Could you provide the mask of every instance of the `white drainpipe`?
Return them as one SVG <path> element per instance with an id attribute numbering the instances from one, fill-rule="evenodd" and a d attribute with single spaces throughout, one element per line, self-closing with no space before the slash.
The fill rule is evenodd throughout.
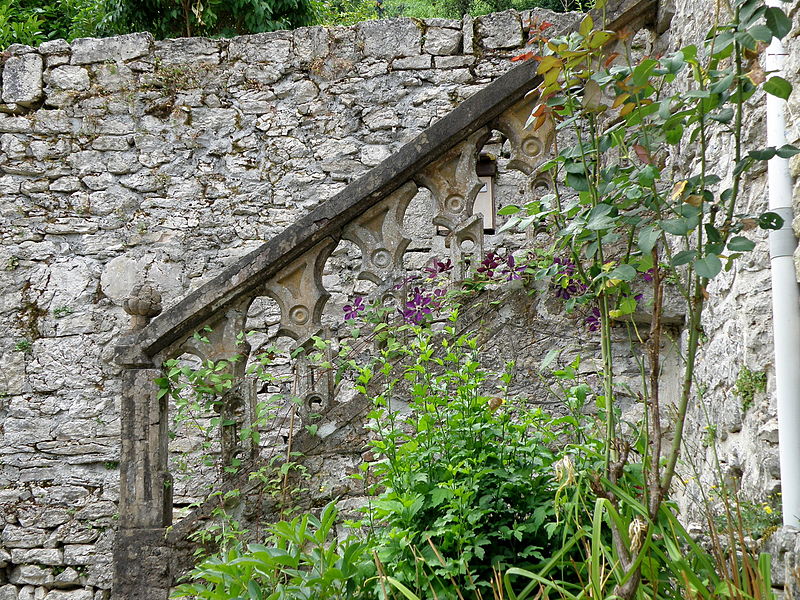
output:
<path id="1" fill-rule="evenodd" d="M 779 445 L 783 517 L 784 525 L 800 527 L 800 301 L 793 257 L 797 242 L 792 230 L 792 185 L 788 160 L 776 156 L 768 162 L 769 210 L 777 213 L 785 220 L 781 230 L 771 231 L 769 236 L 772 271 L 772 287 L 777 409 L 779 425 Z M 787 143 L 785 125 L 785 101 L 767 93 L 767 145 L 777 148 Z M 780 40 L 774 37 L 766 52 L 766 68 L 768 75 L 783 74 L 785 51 Z M 767 5 L 783 7 L 781 0 L 768 0 Z"/>

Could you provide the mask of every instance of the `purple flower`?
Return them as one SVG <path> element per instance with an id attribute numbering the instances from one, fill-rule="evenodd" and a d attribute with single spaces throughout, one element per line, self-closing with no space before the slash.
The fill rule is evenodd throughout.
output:
<path id="1" fill-rule="evenodd" d="M 587 327 L 588 331 L 593 332 L 599 331 L 601 324 L 600 318 L 601 314 L 599 308 L 596 307 L 591 310 L 590 315 L 585 318 L 585 323 Z"/>
<path id="2" fill-rule="evenodd" d="M 354 301 L 352 305 L 346 305 L 342 308 L 345 314 L 344 319 L 347 320 L 353 319 L 357 317 L 359 312 L 365 310 L 362 296 L 357 296 Z"/>
<path id="3" fill-rule="evenodd" d="M 421 277 L 418 275 L 412 275 L 404 278 L 399 283 L 394 286 L 394 290 L 400 290 L 404 288 L 408 284 L 414 281 L 419 279 Z"/>
<path id="4" fill-rule="evenodd" d="M 552 285 L 555 291 L 555 297 L 567 300 L 574 296 L 583 295 L 588 289 L 585 283 L 571 278 L 576 271 L 576 267 L 572 260 L 555 257 L 552 262 L 562 268 L 556 274 L 555 281 Z"/>
<path id="5" fill-rule="evenodd" d="M 494 270 L 498 268 L 502 261 L 500 256 L 494 252 L 489 252 L 481 262 L 481 266 L 477 267 L 477 272 L 482 274 L 489 278 L 494 278 Z"/>
<path id="6" fill-rule="evenodd" d="M 417 287 L 412 291 L 411 299 L 406 302 L 403 309 L 397 309 L 406 323 L 419 324 L 425 319 L 426 315 L 431 314 L 432 310 L 437 307 L 437 303 L 434 302 L 434 298 L 421 288 Z M 441 293 L 436 295 L 441 297 Z"/>
<path id="7" fill-rule="evenodd" d="M 429 266 L 424 268 L 424 271 L 428 273 L 431 278 L 435 278 L 440 274 L 449 273 L 453 268 L 452 260 L 448 259 L 444 261 L 440 261 L 434 257 L 432 264 Z"/>
<path id="8" fill-rule="evenodd" d="M 652 268 L 641 274 L 642 279 L 646 282 L 652 282 L 655 272 L 655 268 Z"/>
<path id="9" fill-rule="evenodd" d="M 521 279 L 521 275 L 525 270 L 525 266 L 515 266 L 515 259 L 513 255 L 509 254 L 506 259 L 502 274 L 505 276 L 505 280 L 509 281 Z"/>

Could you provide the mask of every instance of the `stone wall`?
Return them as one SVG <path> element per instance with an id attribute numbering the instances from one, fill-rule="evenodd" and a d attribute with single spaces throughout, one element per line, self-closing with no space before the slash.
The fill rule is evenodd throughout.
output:
<path id="1" fill-rule="evenodd" d="M 556 22 L 563 29 L 576 17 L 508 12 L 477 19 L 369 22 L 350 28 L 311 28 L 224 40 L 184 39 L 156 42 L 146 33 L 114 38 L 48 42 L 37 49 L 13 45 L 4 56 L 0 113 L 0 392 L 0 507 L 0 599 L 105 599 L 110 587 L 111 546 L 117 515 L 119 439 L 119 371 L 111 362 L 112 348 L 129 321 L 120 306 L 136 282 L 146 279 L 158 285 L 168 306 L 347 184 L 513 65 L 509 59 L 524 43 L 530 18 Z M 183 504 L 198 498 L 185 486 L 176 499 Z M 269 328 L 269 310 L 263 309 L 265 328 Z M 331 306 L 340 311 L 344 293 Z"/>
<path id="2" fill-rule="evenodd" d="M 100 600 L 108 596 L 118 491 L 119 397 L 118 369 L 111 362 L 112 348 L 129 321 L 120 306 L 135 284 L 147 278 L 159 286 L 167 307 L 385 158 L 477 90 L 511 67 L 509 59 L 524 43 L 531 18 L 568 26 L 577 17 L 506 12 L 477 19 L 367 22 L 351 28 L 310 28 L 224 40 L 189 39 L 154 42 L 148 34 L 47 43 L 38 49 L 11 46 L 3 63 L 0 121 L 0 449 L 0 600 Z M 767 246 L 763 235 L 756 250 L 712 284 L 699 372 L 705 405 L 693 408 L 688 429 L 693 454 L 682 470 L 686 484 L 683 504 L 690 519 L 700 519 L 691 506 L 701 488 L 717 480 L 712 454 L 704 440 L 709 419 L 717 428 L 724 476 L 740 480 L 744 497 L 760 502 L 778 489 L 777 452 Z M 702 41 L 713 7 L 699 0 L 662 2 L 662 24 L 673 10 L 672 26 L 661 36 L 643 30 L 634 38 L 640 52 L 655 53 Z M 547 302 L 525 303 L 515 299 L 491 330 L 524 342 L 520 368 L 532 373 L 542 353 L 559 335 L 525 336 L 526 310 L 548 314 Z M 352 280 L 353 249 L 342 245 L 326 278 L 332 316 L 362 284 Z M 408 267 L 419 266 L 441 242 L 423 216 L 429 197 L 422 191 L 412 205 L 406 224 L 417 233 Z M 767 388 L 746 408 L 732 390 L 743 369 L 767 373 Z M 756 94 L 746 136 L 751 148 L 763 146 L 763 95 Z M 746 191 L 747 208 L 757 213 L 766 207 L 764 171 L 751 174 Z M 251 311 L 265 341 L 274 337 L 275 308 L 258 304 Z M 500 179 L 501 202 L 515 201 L 530 190 L 522 179 Z M 799 85 L 800 37 L 796 26 L 789 39 L 789 79 Z M 326 464 L 329 487 L 339 485 L 352 457 Z M 672 156 L 677 171 L 690 171 L 695 157 L 687 144 Z M 175 485 L 178 505 L 203 497 L 185 483 Z M 714 161 L 723 172 L 729 164 L 728 147 L 718 141 Z M 497 360 L 513 345 L 496 334 Z M 570 352 L 594 342 L 575 337 Z M 791 116 L 800 113 L 795 93 L 790 104 Z M 790 142 L 800 133 L 792 122 Z"/>

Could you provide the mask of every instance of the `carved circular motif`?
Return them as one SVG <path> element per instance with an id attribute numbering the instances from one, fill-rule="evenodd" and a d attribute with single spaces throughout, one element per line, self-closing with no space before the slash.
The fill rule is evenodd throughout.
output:
<path id="1" fill-rule="evenodd" d="M 475 250 L 476 246 L 475 240 L 470 237 L 466 237 L 465 239 L 461 240 L 460 245 L 461 252 L 464 254 L 471 254 Z"/>
<path id="2" fill-rule="evenodd" d="M 298 305 L 290 309 L 289 314 L 290 319 L 297 324 L 302 325 L 308 321 L 309 317 L 309 313 L 306 307 Z"/>
<path id="3" fill-rule="evenodd" d="M 319 393 L 312 393 L 307 396 L 305 400 L 307 410 L 312 413 L 316 413 L 322 410 L 325 406 L 325 402 L 323 398 Z"/>
<path id="4" fill-rule="evenodd" d="M 391 265 L 392 259 L 390 253 L 385 249 L 378 249 L 373 252 L 372 257 L 372 263 L 376 266 L 380 268 L 385 268 Z"/>
<path id="5" fill-rule="evenodd" d="M 533 185 L 532 185 L 534 193 L 541 196 L 546 194 L 550 192 L 550 186 L 548 182 L 545 178 L 541 177 L 534 180 Z"/>
<path id="6" fill-rule="evenodd" d="M 452 195 L 445 200 L 444 206 L 447 211 L 453 213 L 459 213 L 463 210 L 464 206 L 464 201 L 463 197 L 456 195 Z"/>
<path id="7" fill-rule="evenodd" d="M 539 140 L 531 137 L 524 140 L 521 146 L 521 149 L 524 154 L 531 157 L 536 156 L 542 152 L 542 146 Z"/>

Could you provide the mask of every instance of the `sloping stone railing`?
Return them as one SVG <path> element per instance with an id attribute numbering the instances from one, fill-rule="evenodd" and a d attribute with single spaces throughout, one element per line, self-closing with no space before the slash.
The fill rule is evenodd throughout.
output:
<path id="1" fill-rule="evenodd" d="M 534 179 L 556 132 L 546 126 L 534 132 L 523 127 L 537 99 L 526 96 L 537 83 L 537 62 L 529 61 L 520 64 L 472 96 L 392 156 L 262 246 L 219 273 L 219 275 L 161 314 L 160 295 L 149 285 L 138 286 L 124 307 L 133 317 L 132 330 L 117 346 L 116 361 L 123 369 L 120 519 L 115 552 L 114 598 L 165 599 L 172 582 L 170 547 L 176 542 L 174 533 L 168 540 L 164 534 L 172 519 L 171 477 L 168 468 L 168 397 L 159 397 L 154 380 L 161 376 L 162 362 L 186 353 L 216 361 L 248 353 L 249 347 L 241 342 L 250 303 L 259 296 L 272 297 L 280 308 L 280 334 L 293 338 L 297 347 L 306 347 L 322 329 L 321 313 L 329 295 L 322 283 L 323 267 L 341 239 L 352 241 L 363 254 L 358 277 L 376 283 L 385 294 L 403 271 L 403 255 L 410 240 L 402 228 L 403 214 L 420 186 L 428 189 L 435 200 L 430 221 L 447 231 L 446 243 L 455 266 L 482 259 L 484 229 L 481 215 L 473 214 L 473 203 L 482 185 L 475 170 L 481 148 L 495 129 L 503 134 L 512 148 L 509 166 Z M 333 409 L 333 384 L 302 363 L 298 364 L 300 395 L 306 404 Z M 619 29 L 655 19 L 655 0 L 621 1 L 607 16 L 608 28 Z M 223 412 L 243 414 L 246 422 L 251 401 L 246 390 L 232 389 L 223 399 Z M 235 451 L 237 439 L 221 440 L 223 461 Z M 209 343 L 197 344 L 191 335 L 207 326 Z M 246 365 L 241 360 L 232 366 L 234 377 L 242 377 Z M 186 531 L 178 523 L 174 531 Z"/>

